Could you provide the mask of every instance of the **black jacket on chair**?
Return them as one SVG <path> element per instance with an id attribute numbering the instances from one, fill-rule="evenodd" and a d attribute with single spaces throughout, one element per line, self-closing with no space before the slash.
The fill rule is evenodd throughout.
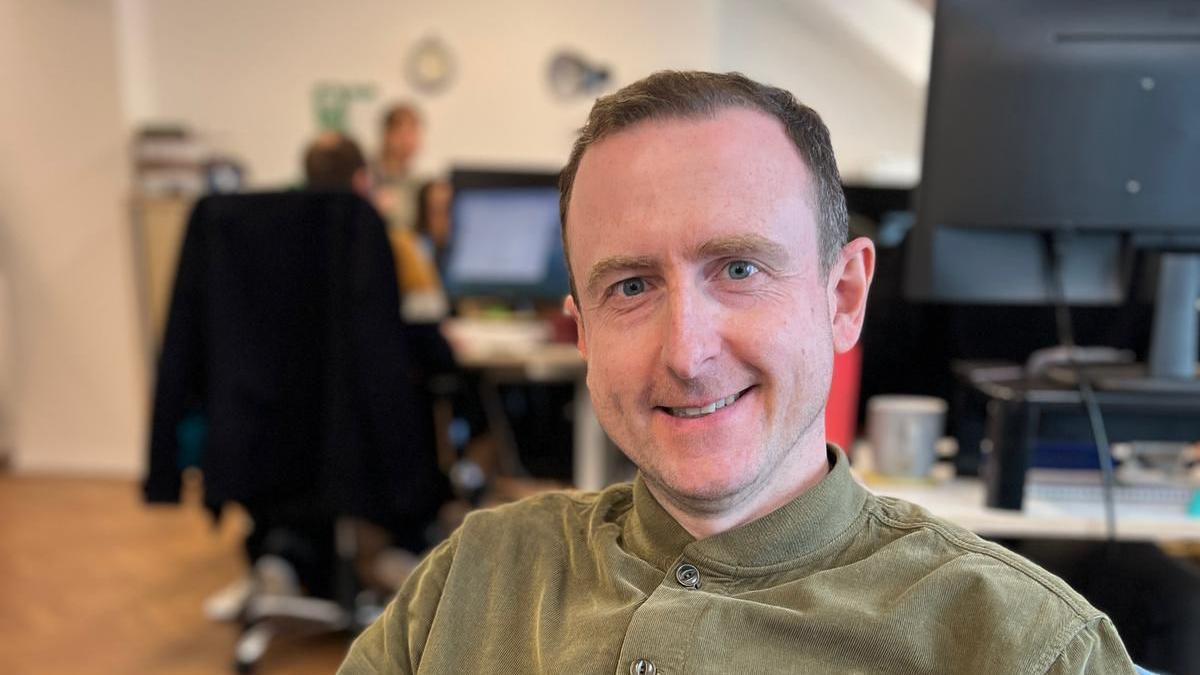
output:
<path id="1" fill-rule="evenodd" d="M 178 502 L 181 485 L 179 424 L 190 412 L 199 411 L 208 421 L 207 439 L 201 458 L 206 505 L 216 513 L 229 500 L 252 506 L 299 502 L 327 515 L 352 515 L 383 523 L 424 518 L 436 509 L 445 483 L 437 468 L 429 407 L 422 404 L 423 359 L 410 354 L 400 313 L 395 268 L 383 221 L 370 204 L 354 195 L 292 192 L 205 197 L 192 212 L 182 250 L 157 374 L 145 496 L 149 502 Z"/>

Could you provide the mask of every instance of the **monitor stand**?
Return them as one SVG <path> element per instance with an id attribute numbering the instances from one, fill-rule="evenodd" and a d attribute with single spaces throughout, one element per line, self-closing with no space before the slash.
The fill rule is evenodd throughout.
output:
<path id="1" fill-rule="evenodd" d="M 1198 300 L 1200 296 L 1200 253 L 1164 253 L 1161 259 L 1148 365 L 1142 372 L 1126 373 L 1114 373 L 1109 376 L 1098 375 L 1094 380 L 1098 388 L 1111 391 L 1151 392 L 1185 394 L 1200 394 L 1200 381 L 1197 368 L 1198 334 Z"/>
<path id="2" fill-rule="evenodd" d="M 1050 381 L 1067 386 L 1077 386 L 1083 373 L 1095 388 L 1101 391 L 1200 395 L 1200 370 L 1197 363 L 1198 339 L 1198 299 L 1200 295 L 1200 254 L 1169 254 L 1162 255 L 1148 363 L 1132 363 L 1128 352 L 1096 347 L 1060 347 L 1043 350 L 1031 357 L 1030 367 L 1046 376 Z"/>

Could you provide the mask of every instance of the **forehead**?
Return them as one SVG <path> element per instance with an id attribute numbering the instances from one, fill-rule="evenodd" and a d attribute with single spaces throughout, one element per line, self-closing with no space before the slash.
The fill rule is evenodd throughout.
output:
<path id="1" fill-rule="evenodd" d="M 734 235 L 753 229 L 769 235 L 816 235 L 810 173 L 780 121 L 756 110 L 729 108 L 711 117 L 655 120 L 640 123 L 595 143 L 584 153 L 574 183 L 568 211 L 568 240 L 574 265 L 584 264 L 593 244 L 609 243 L 605 248 L 642 239 L 648 242 L 677 242 L 709 236 Z"/>

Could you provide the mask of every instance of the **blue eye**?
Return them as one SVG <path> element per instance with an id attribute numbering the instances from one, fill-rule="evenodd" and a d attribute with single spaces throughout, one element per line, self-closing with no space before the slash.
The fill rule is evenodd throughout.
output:
<path id="1" fill-rule="evenodd" d="M 733 261 L 727 265 L 726 269 L 730 278 L 738 280 L 747 278 L 758 272 L 758 268 L 754 264 L 747 261 Z"/>
<path id="2" fill-rule="evenodd" d="M 643 279 L 636 277 L 624 280 L 620 284 L 620 290 L 624 296 L 629 297 L 639 295 L 645 291 L 645 283 Z"/>

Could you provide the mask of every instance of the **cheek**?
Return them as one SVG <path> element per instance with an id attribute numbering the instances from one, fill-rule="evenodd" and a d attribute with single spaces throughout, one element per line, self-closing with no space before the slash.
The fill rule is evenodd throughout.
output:
<path id="1" fill-rule="evenodd" d="M 650 322 L 645 320 L 631 321 L 616 321 L 603 318 L 599 318 L 586 334 L 590 368 L 593 364 L 604 373 L 625 373 L 634 372 L 652 358 L 657 349 L 660 338 L 656 335 Z"/>
<path id="2" fill-rule="evenodd" d="M 753 365 L 792 396 L 808 397 L 818 395 L 815 390 L 828 385 L 832 364 L 832 346 L 829 326 L 820 322 L 822 313 L 817 307 L 809 310 L 794 310 L 788 315 L 780 315 L 773 325 L 764 325 L 744 342 L 748 354 L 753 354 Z"/>
<path id="3" fill-rule="evenodd" d="M 606 331 L 602 332 L 597 331 L 588 336 L 588 359 L 587 380 L 588 388 L 601 399 L 597 404 L 610 403 L 609 397 L 631 389 L 632 383 L 643 380 L 637 374 L 638 355 L 634 347 L 637 342 Z"/>

